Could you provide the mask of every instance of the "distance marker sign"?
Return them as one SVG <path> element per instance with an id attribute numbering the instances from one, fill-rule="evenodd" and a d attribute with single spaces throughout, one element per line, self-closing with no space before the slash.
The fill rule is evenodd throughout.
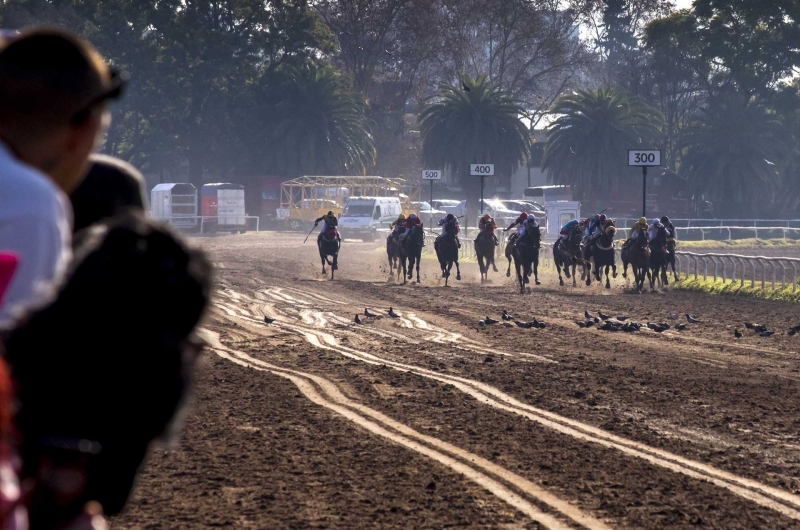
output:
<path id="1" fill-rule="evenodd" d="M 628 166 L 645 167 L 654 167 L 661 166 L 661 150 L 629 150 L 629 159 Z"/>
<path id="2" fill-rule="evenodd" d="M 439 170 L 422 170 L 422 180 L 442 180 L 442 172 Z"/>
<path id="3" fill-rule="evenodd" d="M 470 175 L 473 176 L 482 176 L 480 177 L 493 176 L 494 174 L 494 164 L 470 164 Z"/>

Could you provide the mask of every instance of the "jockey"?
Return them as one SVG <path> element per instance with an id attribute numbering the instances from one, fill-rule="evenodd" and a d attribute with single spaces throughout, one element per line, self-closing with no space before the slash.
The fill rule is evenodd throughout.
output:
<path id="1" fill-rule="evenodd" d="M 664 227 L 656 217 L 653 221 L 649 228 L 649 236 L 648 240 L 652 243 L 658 235 L 659 229 Z"/>
<path id="2" fill-rule="evenodd" d="M 407 219 L 403 223 L 400 227 L 398 241 L 402 242 L 410 231 L 412 227 L 417 226 L 423 227 L 423 224 L 419 218 L 415 213 L 411 213 Z"/>
<path id="3" fill-rule="evenodd" d="M 634 240 L 637 238 L 640 231 L 648 229 L 648 223 L 646 217 L 641 217 L 631 228 L 630 232 L 630 236 L 629 240 Z"/>
<path id="4" fill-rule="evenodd" d="M 497 226 L 494 220 L 491 215 L 487 213 L 480 219 L 478 229 L 479 227 L 479 235 L 489 233 L 494 241 L 496 246 L 499 246 L 499 242 L 494 232 L 497 228 Z"/>
<path id="5" fill-rule="evenodd" d="M 315 228 L 321 220 L 323 222 L 322 227 L 320 233 L 318 237 L 318 243 L 323 235 L 328 232 L 333 232 L 337 240 L 341 241 L 338 231 L 336 228 L 338 225 L 338 220 L 331 210 L 321 217 L 315 220 L 314 224 Z"/>
<path id="6" fill-rule="evenodd" d="M 517 230 L 516 234 L 512 234 L 511 238 L 509 238 L 509 243 L 513 239 L 518 239 L 523 229 L 523 225 L 529 216 L 526 212 L 522 212 L 516 220 L 505 228 L 504 231 L 508 231 L 513 228 L 517 226 Z"/>
<path id="7" fill-rule="evenodd" d="M 441 235 L 443 236 L 447 234 L 448 230 L 452 230 L 454 228 L 455 232 L 454 235 L 459 249 L 461 245 L 459 238 L 457 236 L 460 232 L 458 220 L 452 213 L 448 213 L 445 217 L 441 219 L 438 223 L 439 226 L 442 226 L 442 230 Z"/>
<path id="8" fill-rule="evenodd" d="M 605 225 L 607 221 L 607 217 L 603 214 L 599 214 L 592 217 L 588 222 L 588 226 L 585 233 L 586 233 L 585 244 L 593 241 L 602 234 L 603 230 L 605 229 Z"/>
<path id="9" fill-rule="evenodd" d="M 673 224 L 667 216 L 663 216 L 660 221 L 664 226 L 667 231 L 668 237 L 668 241 L 676 242 L 677 236 L 676 231 Z"/>
<path id="10" fill-rule="evenodd" d="M 404 227 L 403 225 L 405 224 L 406 218 L 404 214 L 400 213 L 396 221 L 393 222 L 389 225 L 392 230 L 390 234 L 391 238 L 398 236 L 401 232 Z"/>
<path id="11" fill-rule="evenodd" d="M 518 233 L 520 238 L 524 237 L 526 233 L 530 230 L 538 230 L 539 226 L 538 222 L 535 217 L 531 215 L 526 220 L 520 227 Z"/>
<path id="12" fill-rule="evenodd" d="M 573 219 L 567 223 L 561 228 L 560 233 L 560 238 L 564 241 L 568 241 L 571 233 L 575 228 L 581 226 L 581 222 L 576 219 Z"/>

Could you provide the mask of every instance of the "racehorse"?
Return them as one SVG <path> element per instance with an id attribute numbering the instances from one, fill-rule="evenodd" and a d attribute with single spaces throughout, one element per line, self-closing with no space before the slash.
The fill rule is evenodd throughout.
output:
<path id="1" fill-rule="evenodd" d="M 648 246 L 648 238 L 646 230 L 641 230 L 636 240 L 631 242 L 628 246 L 624 246 L 621 252 L 621 257 L 623 264 L 623 272 L 622 276 L 627 279 L 627 268 L 630 263 L 634 273 L 635 285 L 637 292 L 641 293 L 644 286 L 645 279 L 650 276 L 649 264 L 650 256 L 650 250 Z"/>
<path id="2" fill-rule="evenodd" d="M 333 280 L 335 272 L 338 268 L 338 253 L 340 249 L 340 243 L 335 230 L 330 230 L 320 236 L 318 240 L 318 245 L 322 266 L 322 274 L 326 275 L 326 270 L 325 266 L 327 262 L 331 269 L 331 280 Z M 332 260 L 328 260 L 328 256 L 332 256 Z"/>
<path id="3" fill-rule="evenodd" d="M 520 294 L 525 294 L 525 285 L 529 283 L 529 277 L 533 274 L 536 286 L 542 284 L 538 279 L 539 252 L 541 247 L 541 233 L 537 226 L 527 229 L 524 235 L 517 238 L 515 242 L 511 243 L 511 254 L 514 260 L 517 277 L 520 285 Z"/>
<path id="4" fill-rule="evenodd" d="M 668 285 L 667 268 L 668 251 L 667 250 L 667 231 L 662 225 L 658 230 L 655 238 L 650 244 L 650 250 L 649 267 L 651 272 L 650 279 L 651 289 L 655 289 L 655 283 L 658 279 L 662 286 Z"/>
<path id="5" fill-rule="evenodd" d="M 573 277 L 573 287 L 577 286 L 575 271 L 579 263 L 585 267 L 586 265 L 582 257 L 581 243 L 582 239 L 582 231 L 580 227 L 576 226 L 569 235 L 569 239 L 565 241 L 559 237 L 555 243 L 553 249 L 553 256 L 559 277 L 560 285 L 564 287 L 564 283 L 561 273 L 562 266 L 567 278 Z M 569 269 L 570 265 L 572 268 L 572 275 Z"/>
<path id="6" fill-rule="evenodd" d="M 397 235 L 391 234 L 387 237 L 386 244 L 387 255 L 390 267 L 390 280 L 391 278 L 392 271 L 397 270 L 397 282 L 400 278 L 401 268 L 401 254 L 400 243 Z"/>
<path id="7" fill-rule="evenodd" d="M 438 236 L 434 244 L 435 249 L 442 272 L 442 277 L 445 278 L 445 286 L 447 286 L 451 270 L 454 264 L 457 270 L 456 280 L 461 280 L 460 270 L 458 260 L 458 248 L 456 240 L 455 223 L 448 223 L 445 227 L 445 234 Z"/>
<path id="8" fill-rule="evenodd" d="M 673 273 L 674 281 L 678 281 L 679 280 L 678 276 L 676 272 L 676 240 L 672 237 L 667 237 L 667 265 L 670 266 Z"/>
<path id="9" fill-rule="evenodd" d="M 412 279 L 414 267 L 416 267 L 417 283 L 420 283 L 420 266 L 422 249 L 425 242 L 424 230 L 421 226 L 415 225 L 409 231 L 400 246 L 400 262 L 402 266 L 405 285 L 406 281 L 406 272 L 407 274 L 407 279 Z"/>
<path id="10" fill-rule="evenodd" d="M 494 230 L 491 228 L 487 228 L 478 235 L 474 242 L 474 245 L 481 274 L 481 282 L 488 280 L 488 275 L 489 265 L 493 268 L 494 272 L 498 272 L 495 262 L 495 249 Z"/>
<path id="11" fill-rule="evenodd" d="M 605 275 L 606 279 L 605 288 L 610 289 L 609 269 L 612 269 L 614 278 L 618 277 L 615 262 L 615 251 L 613 247 L 613 241 L 617 231 L 612 220 L 609 220 L 603 231 L 599 236 L 583 248 L 583 258 L 586 264 L 584 272 L 587 287 L 591 285 L 592 261 L 594 262 L 594 274 L 597 281 L 601 282 L 602 267 L 605 267 Z"/>

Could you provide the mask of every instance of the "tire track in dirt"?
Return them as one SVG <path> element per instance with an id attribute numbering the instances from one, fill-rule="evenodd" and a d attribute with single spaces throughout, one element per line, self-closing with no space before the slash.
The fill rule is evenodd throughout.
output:
<path id="1" fill-rule="evenodd" d="M 317 330 L 312 330 L 289 324 L 283 324 L 287 329 L 295 331 L 313 346 L 335 352 L 345 357 L 374 365 L 384 365 L 399 371 L 409 372 L 419 376 L 450 384 L 488 406 L 516 414 L 571 437 L 618 450 L 628 455 L 642 459 L 660 467 L 683 474 L 695 479 L 706 481 L 793 519 L 800 520 L 800 496 L 763 484 L 663 450 L 617 436 L 599 428 L 546 411 L 519 401 L 511 396 L 489 385 L 465 378 L 443 374 L 412 365 L 397 362 L 341 345 L 333 335 Z M 259 333 L 264 331 L 254 327 L 253 331 Z M 257 323 L 256 319 L 243 317 Z"/>
<path id="2" fill-rule="evenodd" d="M 342 416 L 374 434 L 419 453 L 463 475 L 513 507 L 547 528 L 555 530 L 569 529 L 574 527 L 549 514 L 542 511 L 532 501 L 544 504 L 585 528 L 600 530 L 609 530 L 609 526 L 526 479 L 479 456 L 432 437 L 424 435 L 397 421 L 379 412 L 349 400 L 334 383 L 321 377 L 269 364 L 222 345 L 218 334 L 204 329 L 201 334 L 218 356 L 242 366 L 261 371 L 266 371 L 292 381 L 309 400 Z M 512 486 L 521 493 L 511 490 L 507 485 Z"/>

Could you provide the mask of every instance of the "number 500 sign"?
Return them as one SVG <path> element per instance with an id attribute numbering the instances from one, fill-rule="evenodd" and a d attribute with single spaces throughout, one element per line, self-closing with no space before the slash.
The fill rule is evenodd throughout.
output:
<path id="1" fill-rule="evenodd" d="M 629 150 L 629 166 L 644 166 L 648 167 L 657 166 L 661 166 L 661 150 Z"/>

